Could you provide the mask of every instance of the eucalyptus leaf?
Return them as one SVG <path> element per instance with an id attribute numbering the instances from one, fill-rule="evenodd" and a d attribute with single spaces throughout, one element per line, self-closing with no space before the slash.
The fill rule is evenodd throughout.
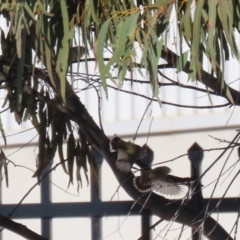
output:
<path id="1" fill-rule="evenodd" d="M 70 133 L 70 134 L 67 141 L 67 162 L 69 178 L 69 182 L 68 186 L 69 188 L 71 182 L 73 185 L 73 170 L 74 166 L 75 150 L 75 140 L 73 134 L 74 133 Z"/>

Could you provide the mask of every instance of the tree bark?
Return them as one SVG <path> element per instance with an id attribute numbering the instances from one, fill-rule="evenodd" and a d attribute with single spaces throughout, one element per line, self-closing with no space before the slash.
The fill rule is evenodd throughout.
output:
<path id="1" fill-rule="evenodd" d="M 197 209 L 182 204 L 178 202 L 173 202 L 159 195 L 152 193 L 148 199 L 148 195 L 143 196 L 139 191 L 137 191 L 133 185 L 133 174 L 131 173 L 126 175 L 117 170 L 115 166 L 116 154 L 109 151 L 109 140 L 102 130 L 96 124 L 84 106 L 74 92 L 69 84 L 67 84 L 66 96 L 68 108 L 71 112 L 72 119 L 78 124 L 81 130 L 87 138 L 90 143 L 94 145 L 103 156 L 110 166 L 116 177 L 119 183 L 128 194 L 141 205 L 150 210 L 154 214 L 161 218 L 169 221 L 173 221 L 190 226 L 192 228 L 197 231 L 202 225 L 204 235 L 211 240 L 220 239 L 232 239 L 227 232 L 223 229 L 221 225 L 208 215 L 206 215 Z M 59 91 L 57 91 L 58 95 Z"/>
<path id="2" fill-rule="evenodd" d="M 0 216 L 0 226 L 1 226 L 23 237 L 30 240 L 47 240 L 47 239 L 32 231 L 25 226 L 16 222 L 15 222 L 8 218 L 1 215 Z"/>
<path id="3" fill-rule="evenodd" d="M 80 128 L 88 140 L 102 155 L 108 163 L 116 177 L 119 183 L 128 194 L 131 197 L 146 209 L 148 209 L 154 214 L 163 219 L 170 221 L 174 221 L 189 226 L 197 232 L 202 225 L 204 236 L 211 240 L 220 239 L 232 239 L 219 223 L 209 216 L 196 209 L 186 205 L 184 205 L 180 202 L 173 202 L 159 195 L 152 193 L 148 199 L 148 195 L 143 195 L 133 187 L 133 174 L 131 173 L 126 175 L 117 170 L 115 166 L 116 154 L 109 151 L 109 140 L 102 130 L 97 125 L 89 114 L 85 107 L 81 102 L 78 96 L 77 96 L 68 82 L 66 82 L 66 106 L 63 105 L 60 99 L 62 99 L 60 89 L 60 81 L 58 76 L 54 70 L 53 72 L 53 76 L 56 88 L 53 87 L 49 78 L 42 76 L 44 81 L 53 89 L 58 97 L 59 101 L 56 106 L 59 105 L 58 110 L 63 112 L 69 116 Z M 207 73 L 203 72 L 204 84 L 221 96 L 227 98 L 224 92 L 219 91 L 219 84 L 215 78 Z M 166 59 L 171 66 L 172 63 L 173 69 L 176 65 L 178 56 L 174 53 L 164 52 L 162 52 L 162 57 Z M 235 102 L 240 105 L 240 101 L 235 95 L 233 89 L 230 89 Z M 185 73 L 189 71 L 188 62 L 184 69 Z M 31 35 L 32 38 L 30 42 L 35 38 Z M 35 46 L 31 42 L 32 47 Z M 43 98 L 38 100 L 43 101 Z M 52 102 L 47 104 L 53 104 Z"/>

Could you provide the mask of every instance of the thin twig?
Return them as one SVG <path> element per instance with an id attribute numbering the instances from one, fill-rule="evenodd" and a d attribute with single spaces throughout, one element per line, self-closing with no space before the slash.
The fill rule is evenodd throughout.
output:
<path id="1" fill-rule="evenodd" d="M 1 114 L 6 111 L 10 109 L 10 107 L 9 107 L 5 109 L 0 112 L 0 114 Z"/>
<path id="2" fill-rule="evenodd" d="M 224 148 L 224 150 L 211 165 L 202 173 L 200 179 L 215 165 L 222 156 L 226 153 L 228 149 L 236 147 L 234 146 L 236 145 L 232 146 L 231 145 L 235 143 L 236 139 L 238 139 L 240 135 L 240 131 L 238 131 L 238 132 L 234 138 L 228 146 Z"/>
<path id="3" fill-rule="evenodd" d="M 219 141 L 221 143 L 230 143 L 232 142 L 224 139 L 217 138 L 210 135 L 207 135 L 210 137 L 214 139 L 215 140 Z M 236 142 L 235 141 L 235 146 L 240 146 L 240 143 Z"/>
<path id="4" fill-rule="evenodd" d="M 156 163 L 151 165 L 151 166 L 155 166 L 167 163 L 172 162 L 178 159 L 183 157 L 188 156 L 188 153 L 184 154 L 182 154 L 172 159 L 161 162 Z M 218 148 L 204 149 L 200 151 L 207 152 L 216 151 L 225 150 L 226 148 L 227 147 L 221 147 L 223 148 Z M 233 145 L 235 146 L 229 146 L 228 149 L 234 148 L 237 146 Z"/>
<path id="5" fill-rule="evenodd" d="M 158 220 L 155 224 L 151 225 L 145 233 L 139 238 L 136 240 L 142 240 L 145 235 L 152 229 L 155 230 L 155 227 L 160 224 L 160 223 L 164 221 L 164 219 L 159 219 L 161 220 Z"/>
<path id="6" fill-rule="evenodd" d="M 110 233 L 105 237 L 103 238 L 105 239 L 114 233 L 118 231 L 119 231 L 119 230 L 122 226 L 131 213 L 132 211 L 132 210 L 137 203 L 139 199 L 140 199 L 148 193 L 145 193 L 143 194 L 138 198 L 135 200 L 130 209 L 128 213 L 123 220 L 122 223 L 121 222 L 117 229 Z"/>
<path id="7" fill-rule="evenodd" d="M 184 108 L 201 109 L 209 109 L 225 107 L 230 106 L 232 105 L 229 103 L 222 104 L 218 105 L 204 106 L 197 106 L 185 105 L 173 103 L 160 100 L 161 102 L 161 104 L 174 106 L 177 107 Z M 158 100 L 157 99 L 153 99 L 149 97 L 142 94 L 121 89 L 117 88 L 119 87 L 110 86 L 112 85 L 107 85 L 108 88 L 111 88 L 115 90 L 129 94 L 140 97 L 150 100 L 155 101 L 153 102 L 158 102 Z M 91 79 L 92 81 L 96 81 L 97 80 Z M 81 80 L 83 80 L 82 78 Z"/>
<path id="8" fill-rule="evenodd" d="M 152 98 L 146 108 L 138 125 L 136 132 L 134 136 L 133 141 L 135 141 L 138 133 L 138 131 L 142 122 L 145 115 L 148 109 L 152 103 L 153 99 L 154 98 Z"/>
<path id="9" fill-rule="evenodd" d="M 146 145 L 148 143 L 149 135 L 150 137 L 150 132 L 152 124 L 154 118 L 152 117 L 149 127 L 148 133 L 147 136 Z"/>
<path id="10" fill-rule="evenodd" d="M 203 223 L 209 214 L 208 211 L 210 204 L 210 202 L 213 196 L 216 189 L 217 185 L 219 181 L 225 166 L 226 166 L 227 161 L 228 161 L 231 154 L 233 150 L 233 148 L 232 148 L 225 162 L 224 163 L 222 168 L 219 174 L 215 184 L 212 192 L 207 205 L 206 206 L 204 216 L 204 218 Z M 221 199 L 216 206 L 216 209 L 219 206 L 222 200 L 230 187 L 232 183 L 238 175 L 240 171 L 239 170 L 232 180 L 227 189 L 223 195 Z M 206 170 L 208 170 L 221 158 L 228 149 L 228 147 L 227 147 L 214 162 L 214 164 L 210 164 L 212 165 Z M 235 142 L 235 140 L 238 141 L 240 137 L 238 131 L 238 134 L 236 136 L 229 145 L 229 146 Z M 206 172 L 206 171 L 202 174 L 201 179 Z M 213 228 L 212 232 L 214 230 Z"/>
<path id="11" fill-rule="evenodd" d="M 160 100 L 161 102 L 161 104 L 174 106 L 177 107 L 185 108 L 202 109 L 207 109 L 218 108 L 230 106 L 232 104 L 228 103 L 219 105 L 211 106 L 195 106 L 185 105 L 173 103 L 168 102 Z M 137 92 L 131 92 L 126 90 L 120 89 L 119 88 L 108 85 L 108 88 L 111 88 L 119 91 L 122 92 L 130 94 L 144 98 L 150 100 L 152 99 L 152 101 L 157 102 L 159 101 L 157 99 L 153 99 L 144 95 L 136 93 Z"/>
<path id="12" fill-rule="evenodd" d="M 208 93 L 212 95 L 219 96 L 219 95 L 212 91 L 207 91 L 204 89 L 203 89 L 196 87 L 183 84 L 179 82 L 177 82 L 171 79 L 164 74 L 160 71 L 158 71 L 159 74 L 166 79 L 172 83 L 172 84 L 163 83 L 159 83 L 160 86 L 177 86 L 183 88 L 190 89 L 201 92 Z"/>
<path id="13" fill-rule="evenodd" d="M 181 228 L 180 235 L 179 233 L 178 240 L 180 240 L 182 236 L 182 234 L 184 230 L 185 225 L 183 224 Z"/>
<path id="14" fill-rule="evenodd" d="M 101 97 L 99 93 L 99 90 L 93 85 L 92 85 L 96 92 L 98 97 L 98 114 L 100 127 L 103 132 L 103 127 L 101 117 Z"/>
<path id="15" fill-rule="evenodd" d="M 63 162 L 58 162 L 60 163 L 55 164 L 55 166 L 48 170 L 41 178 L 41 179 L 38 180 L 37 183 L 32 186 L 22 198 L 10 213 L 8 216 L 11 218 L 11 217 L 13 214 L 18 208 L 22 203 L 27 196 L 31 193 L 31 191 L 43 181 L 43 179 L 45 179 L 47 175 L 57 168 L 58 166 L 62 165 Z M 72 156 L 70 156 L 70 157 L 64 160 L 64 162 L 68 161 Z M 74 156 L 77 154 L 76 152 Z"/>
<path id="16" fill-rule="evenodd" d="M 33 141 L 39 134 L 37 133 L 36 135 L 25 144 L 20 147 L 16 150 L 8 155 L 6 156 L 8 157 L 14 154 L 19 151 Z"/>

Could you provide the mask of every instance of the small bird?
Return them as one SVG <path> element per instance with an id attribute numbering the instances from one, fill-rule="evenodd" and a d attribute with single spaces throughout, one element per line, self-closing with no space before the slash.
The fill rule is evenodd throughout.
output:
<path id="1" fill-rule="evenodd" d="M 123 172 L 130 172 L 133 164 L 138 160 L 142 158 L 146 155 L 146 145 L 140 146 L 131 142 L 127 142 L 123 140 L 116 135 L 114 135 L 109 144 L 110 146 L 110 151 L 113 152 L 117 152 L 117 156 L 116 165 L 117 169 L 118 169 Z"/>
<path id="2" fill-rule="evenodd" d="M 140 176 L 138 176 L 133 179 L 133 183 L 135 187 L 138 191 L 143 192 L 156 191 L 163 195 L 177 196 L 185 192 L 183 186 L 190 186 L 192 182 L 193 182 L 197 179 L 189 178 L 183 178 L 174 176 L 168 174 L 172 171 L 171 170 L 170 168 L 166 166 L 161 166 L 163 167 L 158 167 L 154 169 L 140 172 L 143 174 Z"/>

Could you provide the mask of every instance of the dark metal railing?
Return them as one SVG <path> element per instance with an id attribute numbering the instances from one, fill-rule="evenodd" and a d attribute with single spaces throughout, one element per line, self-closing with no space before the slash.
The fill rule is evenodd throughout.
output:
<path id="1" fill-rule="evenodd" d="M 134 201 L 125 201 L 113 202 L 101 201 L 101 164 L 98 164 L 99 168 L 98 170 L 99 178 L 98 185 L 91 180 L 91 202 L 59 203 L 51 203 L 51 173 L 41 182 L 41 203 L 25 204 L 21 204 L 15 212 L 12 217 L 16 219 L 20 218 L 24 219 L 39 218 L 41 219 L 41 225 L 42 235 L 47 238 L 51 239 L 51 222 L 53 218 L 68 217 L 89 217 L 93 220 L 91 221 L 92 233 L 92 240 L 97 240 L 101 239 L 101 220 L 103 216 L 123 216 L 128 214 L 130 209 L 132 208 L 130 215 L 140 215 L 141 217 L 142 232 L 143 240 L 151 240 L 151 235 L 149 229 L 151 225 L 151 216 L 148 211 L 144 210 L 140 213 L 141 207 L 137 205 L 134 205 Z M 189 205 L 194 205 L 202 210 L 208 203 L 208 212 L 226 213 L 227 212 L 239 212 L 240 199 L 236 198 L 228 198 L 222 199 L 220 204 L 217 205 L 221 199 L 204 199 L 202 196 L 201 187 L 201 183 L 197 182 L 193 187 L 196 192 L 189 201 Z M 199 177 L 201 173 L 200 168 L 201 162 L 203 158 L 203 152 L 198 144 L 195 143 L 188 151 L 188 155 L 191 162 L 191 171 L 193 177 Z M 15 208 L 16 204 L 0 204 L 0 213 L 6 216 Z M 198 233 L 193 232 L 193 240 L 199 239 Z"/>

